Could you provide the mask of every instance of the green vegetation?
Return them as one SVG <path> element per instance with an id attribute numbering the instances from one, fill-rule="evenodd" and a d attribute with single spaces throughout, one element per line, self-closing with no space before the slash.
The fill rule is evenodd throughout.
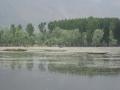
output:
<path id="1" fill-rule="evenodd" d="M 38 30 L 36 34 L 35 29 L 32 23 L 26 24 L 28 25 L 24 28 L 23 29 L 22 25 L 17 25 L 17 26 L 13 24 L 9 27 L 11 28 L 1 28 L 0 31 L 0 46 L 35 46 L 33 45 L 42 46 L 119 46 L 120 44 L 120 23 L 120 19 L 116 18 L 98 18 L 90 17 L 86 18 L 73 19 L 54 21 L 48 23 L 48 24 L 45 22 L 41 22 L 38 26 Z"/>

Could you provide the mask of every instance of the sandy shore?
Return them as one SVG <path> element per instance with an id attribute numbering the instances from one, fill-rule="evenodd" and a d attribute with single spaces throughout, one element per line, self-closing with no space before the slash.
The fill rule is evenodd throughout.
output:
<path id="1" fill-rule="evenodd" d="M 44 51 L 44 50 L 48 51 L 46 50 L 50 51 L 59 52 L 60 50 L 60 52 L 64 51 L 69 52 L 81 52 L 96 53 L 120 53 L 120 47 L 61 47 L 63 48 L 57 47 L 0 47 L 0 51 L 3 51 L 7 49 L 25 49 L 27 51 Z"/>

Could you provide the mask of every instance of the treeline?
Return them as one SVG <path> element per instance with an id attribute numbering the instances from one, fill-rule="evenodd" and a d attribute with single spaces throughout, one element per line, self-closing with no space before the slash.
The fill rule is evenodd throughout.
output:
<path id="1" fill-rule="evenodd" d="M 105 45 L 110 46 L 111 44 L 111 38 L 113 38 L 112 42 L 113 41 L 115 41 L 117 44 L 118 46 L 120 43 L 120 19 L 116 18 L 98 18 L 90 17 L 86 18 L 72 19 L 65 20 L 55 21 L 49 23 L 48 26 L 51 31 L 55 29 L 57 27 L 59 27 L 63 29 L 71 30 L 75 29 L 79 29 L 79 32 L 84 35 L 81 37 L 85 37 L 85 33 L 87 37 L 86 36 L 87 40 L 87 44 L 88 46 L 91 45 L 89 46 L 93 45 L 93 40 L 94 42 L 93 38 L 98 37 L 100 37 L 100 36 L 96 36 L 95 34 L 98 33 L 98 35 L 99 35 L 100 32 L 101 36 L 101 41 L 100 39 L 100 45 Z M 111 35 L 112 33 L 112 37 Z M 98 31 L 99 30 L 101 31 Z M 102 32 L 104 33 L 101 33 Z"/>
<path id="2" fill-rule="evenodd" d="M 48 24 L 45 22 L 43 22 L 38 25 L 38 30 L 40 31 L 36 31 L 33 24 L 31 23 L 27 24 L 27 26 L 23 28 L 22 25 L 15 25 L 13 24 L 9 26 L 11 27 L 5 28 L 1 28 L 0 31 L 0 46 L 119 46 L 120 44 L 120 20 L 117 18 L 100 18 L 88 17 L 88 18 L 70 19 L 49 22 Z"/>

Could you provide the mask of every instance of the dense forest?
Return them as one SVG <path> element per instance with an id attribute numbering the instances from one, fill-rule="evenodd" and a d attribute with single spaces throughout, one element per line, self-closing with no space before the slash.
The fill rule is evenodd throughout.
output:
<path id="1" fill-rule="evenodd" d="M 16 25 L 13 24 L 8 27 L 0 28 L 0 46 L 119 46 L 120 44 L 120 19 L 118 18 L 101 18 L 89 17 L 87 18 L 68 19 L 63 20 L 53 21 L 52 21 L 48 23 L 44 22 L 41 22 L 38 26 L 38 30 L 35 30 L 35 28 L 33 24 L 31 23 L 27 24 L 26 27 L 23 28 L 22 24 Z"/>

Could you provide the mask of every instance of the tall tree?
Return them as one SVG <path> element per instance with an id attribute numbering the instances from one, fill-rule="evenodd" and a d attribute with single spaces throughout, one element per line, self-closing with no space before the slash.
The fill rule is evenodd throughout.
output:
<path id="1" fill-rule="evenodd" d="M 3 43 L 2 40 L 3 42 L 2 38 L 3 40 L 3 35 L 4 31 L 2 30 L 0 30 L 0 45 L 4 44 Z"/>
<path id="2" fill-rule="evenodd" d="M 22 30 L 23 29 L 21 24 L 20 23 L 17 27 L 18 30 Z"/>
<path id="3" fill-rule="evenodd" d="M 117 45 L 117 41 L 114 37 L 112 30 L 110 30 L 109 35 L 109 45 L 112 46 Z"/>
<path id="4" fill-rule="evenodd" d="M 48 25 L 49 32 L 52 33 L 52 32 L 57 26 L 55 24 L 58 22 L 50 22 Z M 59 27 L 60 26 L 58 26 L 58 27 Z"/>
<path id="5" fill-rule="evenodd" d="M 11 24 L 10 28 L 10 32 L 15 36 L 16 28 L 14 24 Z"/>
<path id="6" fill-rule="evenodd" d="M 46 24 L 47 23 L 43 22 L 42 23 L 38 25 L 39 31 L 43 33 L 44 32 L 46 32 L 46 27 L 45 29 Z"/>
<path id="7" fill-rule="evenodd" d="M 97 29 L 96 29 L 93 34 L 92 43 L 94 46 L 98 46 L 101 45 L 101 41 L 103 37 L 103 33 L 104 34 L 103 30 Z"/>
<path id="8" fill-rule="evenodd" d="M 34 25 L 33 27 L 32 23 L 29 23 L 26 28 L 26 30 L 30 37 L 31 36 L 32 36 L 34 32 Z"/>
<path id="9" fill-rule="evenodd" d="M 85 32 L 82 33 L 82 38 L 83 40 L 82 39 L 83 46 L 87 46 L 87 33 Z"/>

